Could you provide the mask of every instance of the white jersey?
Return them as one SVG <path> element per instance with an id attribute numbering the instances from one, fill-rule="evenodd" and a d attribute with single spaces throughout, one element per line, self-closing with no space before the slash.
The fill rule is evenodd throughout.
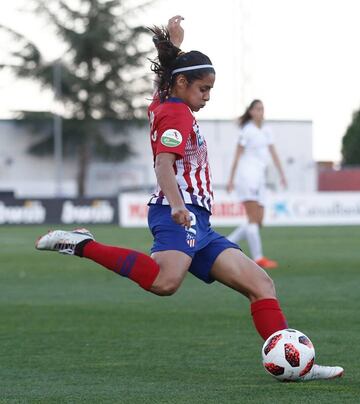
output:
<path id="1" fill-rule="evenodd" d="M 269 128 L 264 124 L 260 129 L 250 120 L 241 130 L 240 135 L 238 140 L 238 144 L 244 147 L 244 151 L 239 160 L 236 183 L 237 194 L 240 201 L 257 201 L 260 205 L 264 206 L 265 202 L 265 178 L 266 168 L 270 160 L 269 145 L 273 144 L 273 137 Z"/>
<path id="2" fill-rule="evenodd" d="M 259 128 L 251 121 L 241 128 L 240 134 L 238 140 L 238 144 L 244 147 L 244 151 L 239 160 L 239 170 L 254 171 L 260 174 L 260 173 L 265 174 L 265 170 L 270 160 L 269 145 L 273 145 L 273 136 L 269 127 L 265 125 Z"/>

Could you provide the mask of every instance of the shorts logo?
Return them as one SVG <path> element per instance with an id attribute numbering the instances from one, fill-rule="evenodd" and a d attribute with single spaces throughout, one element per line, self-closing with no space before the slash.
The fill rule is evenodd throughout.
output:
<path id="1" fill-rule="evenodd" d="M 187 244 L 192 248 L 195 247 L 196 239 L 194 235 L 190 233 L 187 233 L 186 240 Z"/>
<path id="2" fill-rule="evenodd" d="M 192 212 L 190 212 L 191 227 L 189 227 L 186 231 L 186 241 L 190 248 L 191 246 L 191 248 L 195 247 L 196 241 L 196 236 L 197 232 L 196 227 L 196 217 L 194 213 Z"/>
<path id="3" fill-rule="evenodd" d="M 179 146 L 182 142 L 182 136 L 180 132 L 178 130 L 174 129 L 168 129 L 162 134 L 161 138 L 161 142 L 164 146 L 171 147 L 175 147 Z"/>

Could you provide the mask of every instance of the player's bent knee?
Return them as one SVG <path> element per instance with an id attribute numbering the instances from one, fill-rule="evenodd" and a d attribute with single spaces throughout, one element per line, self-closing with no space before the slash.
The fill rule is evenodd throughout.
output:
<path id="1" fill-rule="evenodd" d="M 168 280 L 163 282 L 155 284 L 152 286 L 151 291 L 159 296 L 170 296 L 174 294 L 178 289 L 181 283 L 182 282 L 180 282 L 176 280 Z"/>
<path id="2" fill-rule="evenodd" d="M 170 296 L 174 294 L 178 289 L 178 285 L 172 284 L 167 284 L 165 285 L 159 286 L 156 291 L 159 296 Z"/>
<path id="3" fill-rule="evenodd" d="M 266 284 L 265 287 L 267 291 L 267 293 L 273 295 L 275 298 L 276 294 L 275 285 L 273 280 L 268 276 L 267 277 L 265 283 Z"/>
<path id="4" fill-rule="evenodd" d="M 276 294 L 275 285 L 272 279 L 266 274 L 264 274 L 263 278 L 262 276 L 261 282 L 258 283 L 258 287 L 255 293 L 254 294 L 253 299 L 258 300 L 264 298 L 276 298 Z"/>

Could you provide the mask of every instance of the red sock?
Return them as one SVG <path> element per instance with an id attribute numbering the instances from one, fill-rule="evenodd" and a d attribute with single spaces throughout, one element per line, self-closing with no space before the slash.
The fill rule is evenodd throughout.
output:
<path id="1" fill-rule="evenodd" d="M 265 341 L 269 336 L 275 332 L 289 327 L 285 317 L 281 310 L 278 300 L 274 298 L 275 299 L 263 299 L 255 302 L 251 304 L 251 312 L 255 326 L 258 332 Z"/>
<path id="2" fill-rule="evenodd" d="M 123 248 L 104 245 L 95 241 L 90 241 L 83 247 L 82 256 L 92 260 L 114 272 L 122 276 L 127 277 L 140 285 L 144 290 L 149 290 L 154 282 L 159 272 L 159 265 L 149 256 L 137 251 Z"/>

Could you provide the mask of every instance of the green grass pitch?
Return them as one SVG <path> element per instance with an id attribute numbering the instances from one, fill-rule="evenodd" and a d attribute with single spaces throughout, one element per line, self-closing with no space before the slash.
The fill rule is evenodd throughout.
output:
<path id="1" fill-rule="evenodd" d="M 12 227 L 0 226 L 0 403 L 198 403 L 358 403 L 360 395 L 360 227 L 263 228 L 265 253 L 281 263 L 280 269 L 269 272 L 277 284 L 277 291 L 290 326 L 306 333 L 315 345 L 318 364 L 341 364 L 345 369 L 344 379 L 304 383 L 280 383 L 265 373 L 261 366 L 260 352 L 262 341 L 253 328 L 247 300 L 239 294 L 219 284 L 206 285 L 189 275 L 175 296 L 161 298 L 145 292 L 134 284 L 84 259 L 34 250 L 35 238 L 47 230 L 43 227 Z M 146 229 L 122 229 L 115 226 L 92 226 L 92 230 L 98 240 L 109 244 L 129 246 L 147 252 L 153 240 Z"/>

